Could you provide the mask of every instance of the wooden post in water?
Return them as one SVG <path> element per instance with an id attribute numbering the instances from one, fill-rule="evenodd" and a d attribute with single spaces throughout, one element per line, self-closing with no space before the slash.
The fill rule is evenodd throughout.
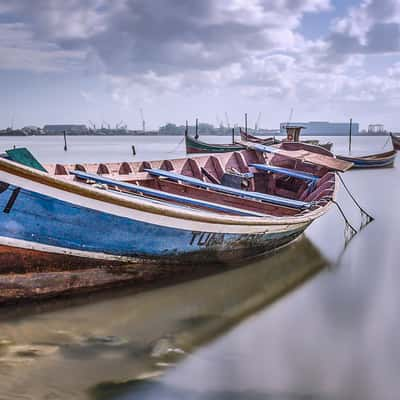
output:
<path id="1" fill-rule="evenodd" d="M 236 143 L 235 142 L 235 141 L 234 134 L 235 136 L 234 128 L 232 128 L 232 144 Z"/>
<path id="2" fill-rule="evenodd" d="M 64 129 L 64 151 L 67 151 L 67 141 L 66 136 L 66 132 Z"/>
<path id="3" fill-rule="evenodd" d="M 246 135 L 248 133 L 247 130 L 247 113 L 245 113 L 245 129 Z"/>
<path id="4" fill-rule="evenodd" d="M 137 155 L 136 154 L 135 146 L 133 144 L 131 147 L 133 156 Z"/>
<path id="5" fill-rule="evenodd" d="M 199 137 L 198 130 L 198 118 L 196 118 L 196 125 L 195 130 L 196 128 L 195 136 L 196 141 Z"/>
<path id="6" fill-rule="evenodd" d="M 351 153 L 352 137 L 352 118 L 350 118 L 349 134 L 349 154 Z"/>
<path id="7" fill-rule="evenodd" d="M 188 134 L 188 120 L 186 120 L 185 129 L 185 136 L 189 135 Z"/>

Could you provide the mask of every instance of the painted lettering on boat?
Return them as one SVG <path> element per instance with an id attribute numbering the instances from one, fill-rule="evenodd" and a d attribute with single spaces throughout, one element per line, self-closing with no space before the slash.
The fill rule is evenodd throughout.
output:
<path id="1" fill-rule="evenodd" d="M 20 189 L 19 187 L 15 187 L 12 191 L 10 196 L 3 210 L 4 213 L 9 213 L 11 210 L 15 202 L 20 191 Z M 0 182 L 0 193 L 6 192 L 10 185 L 4 182 Z"/>
<path id="2" fill-rule="evenodd" d="M 197 232 L 192 232 L 192 237 L 190 243 L 190 245 L 198 246 L 202 246 L 206 247 L 223 244 L 225 236 L 225 234 L 221 233 L 217 233 Z"/>
<path id="3" fill-rule="evenodd" d="M 194 246 L 207 247 L 211 247 L 221 245 L 223 244 L 226 237 L 225 233 L 218 233 L 196 232 L 192 232 L 192 236 L 190 241 L 190 245 Z M 242 235 L 238 238 L 232 241 L 231 239 L 231 244 L 239 243 L 245 241 L 249 243 L 253 242 L 256 243 L 261 240 L 264 239 L 264 235 L 256 234 L 249 234 L 247 235 Z"/>

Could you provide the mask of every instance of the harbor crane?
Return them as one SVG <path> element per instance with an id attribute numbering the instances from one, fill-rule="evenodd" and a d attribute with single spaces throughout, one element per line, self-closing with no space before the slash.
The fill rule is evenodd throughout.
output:
<path id="1" fill-rule="evenodd" d="M 220 119 L 218 114 L 216 114 L 216 119 L 217 127 L 222 128 L 223 128 L 223 121 Z"/>
<path id="2" fill-rule="evenodd" d="M 145 132 L 146 130 L 145 121 L 144 117 L 143 110 L 144 109 L 140 108 L 140 114 L 142 122 L 142 131 Z"/>
<path id="3" fill-rule="evenodd" d="M 91 125 L 94 131 L 96 130 L 96 125 L 90 120 L 88 120 L 89 124 L 90 127 Z"/>
<path id="4" fill-rule="evenodd" d="M 255 125 L 255 131 L 257 131 L 259 126 L 259 124 L 261 117 L 261 112 L 259 112 Z"/>
<path id="5" fill-rule="evenodd" d="M 228 116 L 228 114 L 229 113 L 225 112 L 225 117 L 227 125 L 227 128 L 230 129 L 230 124 Z"/>

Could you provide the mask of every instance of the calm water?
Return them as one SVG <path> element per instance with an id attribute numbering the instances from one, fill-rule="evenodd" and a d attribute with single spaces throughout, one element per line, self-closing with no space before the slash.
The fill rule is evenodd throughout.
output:
<path id="1" fill-rule="evenodd" d="M 187 282 L 133 294 L 121 290 L 107 298 L 95 296 L 72 303 L 61 302 L 22 309 L 4 309 L 0 318 L 0 399 L 193 399 L 197 400 L 226 399 L 397 399 L 400 392 L 400 313 L 398 240 L 400 235 L 399 199 L 400 159 L 394 169 L 347 172 L 343 177 L 361 203 L 376 219 L 355 237 L 344 251 L 343 222 L 336 209 L 332 208 L 329 213 L 311 226 L 300 240 L 276 253 L 234 269 Z M 13 145 L 27 145 L 42 162 L 114 161 L 132 160 L 131 145 L 136 144 L 137 159 L 151 159 L 182 156 L 184 151 L 180 138 L 168 137 L 134 138 L 70 137 L 68 153 L 63 152 L 63 137 L 0 138 L 1 152 Z M 386 138 L 354 138 L 353 154 L 381 152 Z M 358 227 L 360 220 L 359 214 L 342 189 L 338 199 L 352 222 Z M 345 138 L 336 138 L 334 152 L 347 153 L 347 143 Z M 209 139 L 204 140 L 229 141 L 228 137 Z"/>

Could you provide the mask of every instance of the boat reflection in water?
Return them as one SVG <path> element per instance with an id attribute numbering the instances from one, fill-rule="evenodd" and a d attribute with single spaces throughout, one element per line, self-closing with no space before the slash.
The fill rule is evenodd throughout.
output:
<path id="1" fill-rule="evenodd" d="M 159 375 L 189 352 L 222 334 L 247 317 L 283 296 L 323 269 L 328 264 L 310 241 L 303 236 L 291 245 L 266 258 L 255 261 L 243 267 L 176 285 L 110 299 L 100 299 L 78 306 L 68 305 L 51 309 L 38 305 L 37 311 L 14 319 L 8 317 L 0 322 L 0 391 L 2 400 L 22 397 L 40 399 L 112 398 L 114 394 L 145 380 Z"/>

